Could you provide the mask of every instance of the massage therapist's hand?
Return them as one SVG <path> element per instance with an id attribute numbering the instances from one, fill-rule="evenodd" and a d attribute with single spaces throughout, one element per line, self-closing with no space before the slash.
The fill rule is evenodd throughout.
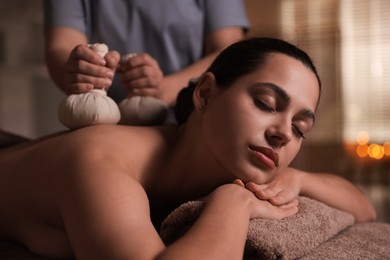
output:
<path id="1" fill-rule="evenodd" d="M 65 68 L 66 72 L 64 78 L 65 90 L 67 94 L 78 94 L 87 92 L 94 88 L 103 89 L 107 90 L 111 86 L 115 71 L 120 59 L 119 53 L 115 51 L 109 51 L 104 58 L 101 57 L 86 45 L 77 45 L 71 52 L 68 59 L 65 64 Z"/>
<path id="2" fill-rule="evenodd" d="M 151 96 L 161 100 L 162 94 L 162 84 L 164 77 L 163 73 L 161 70 L 157 61 L 147 53 L 140 53 L 128 59 L 121 65 L 120 69 L 122 72 L 122 86 L 127 90 L 130 95 L 139 96 Z"/>
<path id="3" fill-rule="evenodd" d="M 250 196 L 251 210 L 253 211 L 251 214 L 251 219 L 257 218 L 266 219 L 282 219 L 293 215 L 298 212 L 298 205 L 299 203 L 297 199 L 294 199 L 289 202 L 279 206 L 274 205 L 267 200 L 263 200 L 258 198 L 255 193 L 246 188 L 244 184 L 241 180 L 235 180 L 233 183 L 239 186 L 248 193 L 248 196 Z"/>
<path id="4" fill-rule="evenodd" d="M 292 168 L 288 168 L 279 175 L 269 183 L 259 185 L 252 182 L 246 183 L 246 188 L 253 192 L 258 198 L 263 200 L 267 200 L 274 205 L 279 206 L 287 204 L 297 198 L 301 191 L 302 183 L 302 176 L 301 171 Z"/>

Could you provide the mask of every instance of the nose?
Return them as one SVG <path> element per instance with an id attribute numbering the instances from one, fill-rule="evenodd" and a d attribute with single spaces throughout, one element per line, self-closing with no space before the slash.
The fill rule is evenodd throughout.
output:
<path id="1" fill-rule="evenodd" d="M 267 141 L 268 141 L 271 146 L 277 148 L 282 147 L 286 145 L 292 140 L 293 136 L 293 132 L 291 124 L 291 120 L 289 120 L 285 118 L 277 118 L 279 119 L 274 121 L 276 122 L 269 127 L 268 127 L 265 133 Z"/>

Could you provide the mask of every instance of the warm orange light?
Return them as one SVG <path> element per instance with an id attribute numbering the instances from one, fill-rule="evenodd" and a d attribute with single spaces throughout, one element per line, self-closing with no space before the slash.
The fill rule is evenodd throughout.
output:
<path id="1" fill-rule="evenodd" d="M 355 144 L 357 156 L 361 158 L 369 157 L 377 160 L 381 160 L 384 156 L 390 156 L 390 141 L 384 142 L 383 145 L 373 143 L 369 144 L 370 137 L 368 132 L 364 131 L 359 131 L 356 136 L 356 139 L 357 145 Z"/>
<path id="2" fill-rule="evenodd" d="M 376 144 L 371 144 L 368 148 L 368 155 L 372 158 L 377 159 L 379 159 L 383 158 L 384 154 L 384 147 L 380 145 Z"/>
<path id="3" fill-rule="evenodd" d="M 390 142 L 385 142 L 383 145 L 384 149 L 384 153 L 386 156 L 390 156 Z"/>
<path id="4" fill-rule="evenodd" d="M 356 137 L 356 140 L 359 145 L 363 145 L 368 143 L 369 139 L 369 135 L 368 133 L 364 131 L 360 131 L 360 133 L 359 131 Z"/>
<path id="5" fill-rule="evenodd" d="M 364 144 L 362 145 L 358 145 L 356 149 L 356 152 L 358 156 L 362 158 L 367 157 L 368 153 L 368 145 Z"/>

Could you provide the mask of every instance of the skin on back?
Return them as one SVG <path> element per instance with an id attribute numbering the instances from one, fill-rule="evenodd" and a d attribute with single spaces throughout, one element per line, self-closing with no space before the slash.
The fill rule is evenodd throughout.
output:
<path id="1" fill-rule="evenodd" d="M 148 128 L 144 129 L 118 126 L 94 126 L 67 134 L 36 141 L 31 144 L 24 144 L 0 151 L 0 163 L 2 167 L 0 178 L 0 238 L 21 241 L 32 251 L 39 254 L 55 256 L 72 255 L 71 246 L 65 232 L 65 227 L 72 240 L 88 241 L 107 226 L 111 229 L 114 222 L 118 226 L 117 235 L 106 239 L 106 245 L 120 243 L 121 233 L 128 228 L 139 231 L 132 234 L 138 234 L 147 230 L 156 237 L 155 247 L 163 246 L 150 221 L 148 199 L 144 189 L 153 189 L 154 182 L 152 172 L 162 168 L 161 162 L 165 160 L 162 155 L 167 154 L 173 134 L 177 132 L 175 127 Z M 138 224 L 119 223 L 124 215 L 133 218 L 139 218 Z M 154 245 L 151 241 L 143 244 L 137 236 L 133 246 Z M 109 133 L 115 128 L 116 138 L 109 138 Z M 84 169 L 75 169 L 79 163 L 83 161 Z M 99 226 L 99 232 L 92 229 Z M 88 250 L 88 242 L 84 247 Z M 123 209 L 115 213 L 116 209 Z M 120 216 L 117 220 L 115 216 Z"/>

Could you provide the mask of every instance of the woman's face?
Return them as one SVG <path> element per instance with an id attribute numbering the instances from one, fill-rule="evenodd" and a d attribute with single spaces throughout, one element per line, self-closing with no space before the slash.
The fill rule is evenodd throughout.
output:
<path id="1" fill-rule="evenodd" d="M 203 118 L 201 122 L 201 131 L 211 155 L 231 174 L 233 179 L 240 178 L 245 182 L 252 181 L 259 184 L 268 182 L 287 167 L 293 160 L 300 148 L 304 137 L 314 125 L 314 114 L 319 96 L 319 87 L 317 79 L 313 72 L 300 62 L 293 58 L 279 53 L 271 53 L 263 65 L 256 71 L 241 78 L 228 88 L 222 90 L 213 86 L 207 106 L 203 112 Z"/>

